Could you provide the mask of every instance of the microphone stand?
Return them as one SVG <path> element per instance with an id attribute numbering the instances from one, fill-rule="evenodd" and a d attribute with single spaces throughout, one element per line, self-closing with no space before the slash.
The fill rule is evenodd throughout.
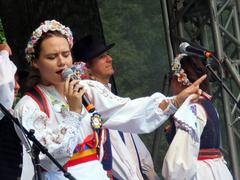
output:
<path id="1" fill-rule="evenodd" d="M 32 156 L 32 161 L 34 165 L 34 173 L 35 171 L 34 175 L 35 173 L 34 177 L 34 180 L 41 180 L 41 172 L 40 174 L 41 170 L 40 162 L 39 158 L 40 150 L 33 144 L 31 148 L 32 149 L 31 151 L 33 158 Z M 30 130 L 30 133 L 33 133 L 34 135 L 34 131 Z"/>
<path id="2" fill-rule="evenodd" d="M 12 120 L 19 128 L 28 138 L 30 140 L 33 142 L 33 145 L 35 148 L 36 146 L 35 151 L 43 152 L 41 153 L 46 154 L 49 159 L 62 171 L 65 177 L 71 180 L 76 180 L 76 178 L 75 178 L 61 166 L 57 160 L 49 153 L 47 148 L 42 145 L 36 138 L 34 135 L 34 132 L 36 132 L 32 129 L 29 131 L 24 128 L 20 122 L 19 124 L 19 120 L 12 115 L 0 102 L 0 109 L 7 118 Z M 38 162 L 37 167 L 38 170 L 40 167 L 39 163 L 39 159 L 37 157 L 37 160 L 34 160 Z M 42 180 L 40 178 L 40 172 L 37 173 L 39 173 L 37 176 L 38 180 Z M 37 154 L 39 154 L 38 152 Z"/>
<path id="3" fill-rule="evenodd" d="M 220 84 L 221 84 L 225 91 L 226 91 L 236 104 L 239 109 L 240 109 L 240 103 L 232 93 L 222 80 L 214 71 L 211 66 L 209 62 L 207 61 L 206 67 L 214 76 Z M 219 60 L 213 55 L 210 56 L 216 61 L 219 62 Z"/>

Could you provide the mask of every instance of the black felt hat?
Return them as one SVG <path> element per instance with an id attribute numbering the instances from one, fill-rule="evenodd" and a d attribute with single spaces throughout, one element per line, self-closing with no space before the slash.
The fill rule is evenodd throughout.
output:
<path id="1" fill-rule="evenodd" d="M 86 36 L 74 43 L 72 50 L 74 60 L 77 61 L 79 61 L 88 62 L 88 61 L 97 57 L 106 51 L 110 49 L 115 45 L 114 43 L 107 45 L 91 35 L 88 35 Z"/>

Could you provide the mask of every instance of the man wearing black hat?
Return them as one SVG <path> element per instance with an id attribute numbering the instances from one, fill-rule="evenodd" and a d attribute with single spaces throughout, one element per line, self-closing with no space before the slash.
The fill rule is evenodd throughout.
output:
<path id="1" fill-rule="evenodd" d="M 108 154 L 112 155 L 112 162 L 103 162 L 103 166 L 106 166 L 106 164 L 112 163 L 112 172 L 115 179 L 132 179 L 136 180 L 151 179 L 159 179 L 154 170 L 153 163 L 151 156 L 144 144 L 141 140 L 138 135 L 134 134 L 126 133 L 114 130 L 108 130 L 109 134 L 109 137 L 106 144 L 104 148 L 104 152 Z M 91 78 L 104 84 L 107 88 L 111 89 L 110 78 L 114 73 L 114 70 L 112 66 L 112 57 L 106 52 L 114 46 L 114 44 L 107 45 L 90 35 L 83 38 L 75 43 L 73 47 L 73 57 L 76 61 L 80 61 L 85 62 L 89 72 Z"/>

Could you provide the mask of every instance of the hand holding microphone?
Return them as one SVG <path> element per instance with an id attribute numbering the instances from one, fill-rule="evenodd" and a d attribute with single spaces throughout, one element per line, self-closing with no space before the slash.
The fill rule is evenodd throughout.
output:
<path id="1" fill-rule="evenodd" d="M 81 84 L 79 84 L 79 80 L 75 80 L 69 75 L 66 79 L 64 87 L 65 96 L 66 96 L 69 106 L 70 111 L 75 111 L 73 112 L 81 113 L 82 109 L 82 95 L 86 92 Z"/>
<path id="2" fill-rule="evenodd" d="M 74 73 L 72 69 L 70 68 L 66 68 L 62 73 L 62 78 L 66 80 L 64 89 L 69 103 L 70 109 L 76 112 L 76 110 L 81 112 L 82 103 L 84 105 L 89 112 L 94 112 L 95 110 L 94 106 L 93 106 L 85 93 L 87 91 L 83 88 L 85 87 L 79 83 L 81 79 L 74 75 Z M 70 104 L 71 102 L 71 106 Z"/>

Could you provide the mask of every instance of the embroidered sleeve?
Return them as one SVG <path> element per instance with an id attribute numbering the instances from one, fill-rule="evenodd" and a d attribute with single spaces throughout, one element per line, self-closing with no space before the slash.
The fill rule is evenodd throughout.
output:
<path id="1" fill-rule="evenodd" d="M 27 130 L 34 129 L 36 138 L 47 148 L 50 154 L 60 162 L 63 166 L 72 155 L 73 151 L 77 144 L 81 142 L 85 137 L 83 128 L 81 125 L 81 115 L 69 111 L 64 113 L 62 119 L 54 117 L 49 119 L 46 114 L 41 111 L 36 103 L 28 96 L 24 96 L 19 102 L 15 108 L 15 116 L 21 121 L 23 125 Z M 40 158 L 41 164 L 45 169 L 50 170 L 55 170 L 58 168 L 53 165 L 46 155 L 40 153 Z"/>
<path id="2" fill-rule="evenodd" d="M 173 104 L 172 99 L 175 97 L 169 97 L 164 100 L 167 102 L 168 102 L 168 106 L 167 107 L 164 111 L 165 114 L 169 116 L 175 113 L 177 110 L 176 106 Z"/>
<path id="3" fill-rule="evenodd" d="M 108 128 L 114 129 L 118 129 L 123 131 L 137 133 L 147 133 L 152 131 L 161 125 L 170 115 L 162 111 L 159 107 L 160 102 L 166 98 L 162 93 L 156 93 L 149 97 L 138 98 L 133 100 L 128 98 L 124 98 L 117 96 L 113 94 L 100 83 L 93 81 L 81 81 L 85 86 L 87 90 L 88 95 L 90 99 L 94 104 L 97 110 L 102 116 L 105 121 L 104 126 Z"/>
<path id="4" fill-rule="evenodd" d="M 178 119 L 174 122 L 177 126 L 176 133 L 172 142 L 170 145 L 168 150 L 164 159 L 162 171 L 163 177 L 166 179 L 178 179 L 181 177 L 180 179 L 197 179 L 197 159 L 199 151 L 200 145 L 200 137 L 203 129 L 206 123 L 207 117 L 204 108 L 199 104 L 190 104 L 186 105 L 183 104 L 187 109 L 184 111 L 181 109 L 181 117 L 179 114 L 175 115 Z M 198 141 L 195 140 L 198 139 Z"/>
<path id="5" fill-rule="evenodd" d="M 207 117 L 206 116 L 205 110 L 203 108 L 200 104 L 192 103 L 191 102 L 191 96 L 186 99 L 186 100 L 174 115 L 175 123 L 175 125 L 177 129 L 181 129 L 189 133 L 191 137 L 192 137 L 194 141 L 199 142 L 201 134 L 206 122 Z"/>

